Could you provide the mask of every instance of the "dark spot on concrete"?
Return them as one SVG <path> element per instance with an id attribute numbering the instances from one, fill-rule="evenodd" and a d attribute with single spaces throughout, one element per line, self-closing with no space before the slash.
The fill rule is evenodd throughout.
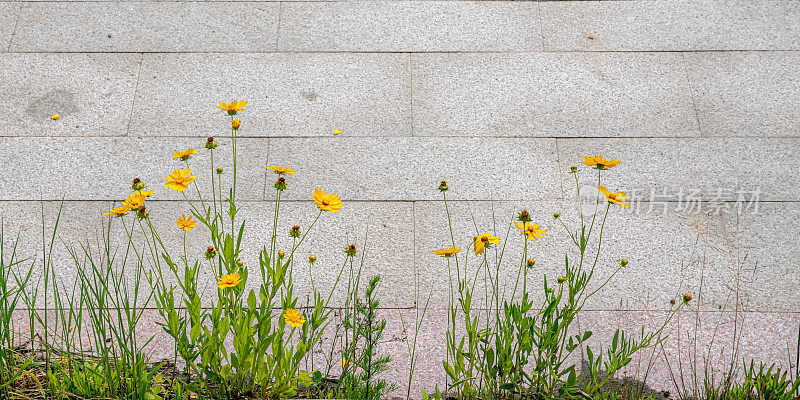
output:
<path id="1" fill-rule="evenodd" d="M 49 117 L 57 113 L 64 115 L 75 114 L 78 110 L 75 100 L 75 96 L 71 91 L 57 89 L 49 92 L 43 95 L 33 99 L 24 112 L 33 119 L 45 117 Z"/>
<path id="2" fill-rule="evenodd" d="M 594 35 L 590 34 L 588 34 L 587 37 L 589 40 L 596 40 L 596 37 Z"/>
<path id="3" fill-rule="evenodd" d="M 306 99 L 309 101 L 315 101 L 318 96 L 313 90 L 301 90 L 301 95 Z"/>
<path id="4" fill-rule="evenodd" d="M 107 37 L 110 38 L 113 36 L 110 34 L 108 34 Z"/>

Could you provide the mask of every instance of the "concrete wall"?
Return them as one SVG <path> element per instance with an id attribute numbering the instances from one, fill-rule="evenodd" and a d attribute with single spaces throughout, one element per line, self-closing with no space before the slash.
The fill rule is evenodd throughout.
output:
<path id="1" fill-rule="evenodd" d="M 534 249 L 537 276 L 559 274 L 567 239 L 551 217 L 556 210 L 576 222 L 574 187 L 567 170 L 584 156 L 599 153 L 624 161 L 605 176 L 609 187 L 633 193 L 633 210 L 613 209 L 607 226 L 608 245 L 599 265 L 607 273 L 616 258 L 627 257 L 631 265 L 592 303 L 584 324 L 602 333 L 610 327 L 653 324 L 677 294 L 704 293 L 674 331 L 675 343 L 659 351 L 655 358 L 673 357 L 693 335 L 695 316 L 702 315 L 700 347 L 719 334 L 709 353 L 729 354 L 733 331 L 745 335 L 743 354 L 787 364 L 796 342 L 800 315 L 800 135 L 800 1 L 670 1 L 537 2 L 395 1 L 357 2 L 44 2 L 0 2 L 0 212 L 6 233 L 21 233 L 23 255 L 37 257 L 44 205 L 46 227 L 51 230 L 59 201 L 65 200 L 59 236 L 71 243 L 96 237 L 106 208 L 126 195 L 130 179 L 139 176 L 157 191 L 150 209 L 170 244 L 179 248 L 181 238 L 172 221 L 187 210 L 175 193 L 162 187 L 163 176 L 180 165 L 168 154 L 189 146 L 201 148 L 206 136 L 224 136 L 229 117 L 212 107 L 220 100 L 249 99 L 249 109 L 241 113 L 241 198 L 250 229 L 245 243 L 260 247 L 271 228 L 272 175 L 263 168 L 270 163 L 295 167 L 280 226 L 309 225 L 315 214 L 309 196 L 316 185 L 340 194 L 346 205 L 339 215 L 325 215 L 304 254 L 317 253 L 316 283 L 330 288 L 345 243 L 360 243 L 369 225 L 368 268 L 384 276 L 383 303 L 390 320 L 414 307 L 416 288 L 424 295 L 433 288 L 431 322 L 425 334 L 417 388 L 443 382 L 441 324 L 445 302 L 446 268 L 430 251 L 448 245 L 443 205 L 436 187 L 442 178 L 450 182 L 451 209 L 464 243 L 473 235 L 472 213 L 481 230 L 491 230 L 493 211 L 503 232 L 513 214 L 526 207 L 550 232 Z M 404 380 L 402 333 L 394 323 L 398 364 L 394 376 Z M 75 273 L 61 243 L 54 256 L 67 278 Z M 199 231 L 190 234 L 189 250 L 199 255 L 208 243 Z M 650 377 L 663 388 L 671 385 L 662 360 Z M 195 171 L 206 171 L 209 162 L 202 151 L 193 161 Z M 305 289 L 309 284 L 305 271 L 295 281 Z M 592 174 L 585 174 L 582 184 L 592 186 Z M 255 250 L 244 259 L 258 260 Z"/>

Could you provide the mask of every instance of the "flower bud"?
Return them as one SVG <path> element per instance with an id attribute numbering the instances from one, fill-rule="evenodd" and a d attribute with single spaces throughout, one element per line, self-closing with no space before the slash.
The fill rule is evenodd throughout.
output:
<path id="1" fill-rule="evenodd" d="M 628 260 L 624 258 L 619 261 L 621 267 L 626 267 L 628 264 Z"/>
<path id="2" fill-rule="evenodd" d="M 317 257 L 313 254 L 309 256 L 309 261 L 312 265 L 313 264 L 317 261 Z"/>
<path id="3" fill-rule="evenodd" d="M 301 236 L 300 226 L 296 225 L 291 228 L 289 233 L 290 237 L 297 238 Z"/>
<path id="4" fill-rule="evenodd" d="M 577 173 L 578 171 L 578 167 L 573 165 L 573 166 L 570 167 L 570 172 L 573 173 Z"/>
<path id="5" fill-rule="evenodd" d="M 223 172 L 223 168 L 216 168 L 216 173 L 218 174 L 222 174 Z"/>
<path id="6" fill-rule="evenodd" d="M 525 209 L 523 209 L 519 214 L 517 220 L 521 222 L 530 222 L 531 220 L 531 218 L 529 212 Z"/>
<path id="7" fill-rule="evenodd" d="M 559 219 L 561 215 L 560 213 L 554 213 L 553 216 L 554 219 Z"/>
<path id="8" fill-rule="evenodd" d="M 242 267 L 244 265 L 243 261 L 239 260 L 237 262 L 237 266 Z"/>
<path id="9" fill-rule="evenodd" d="M 241 121 L 238 119 L 234 119 L 231 124 L 232 129 L 235 131 L 239 129 L 241 125 Z"/>
<path id="10" fill-rule="evenodd" d="M 560 284 L 566 282 L 567 278 L 565 276 L 561 276 L 557 278 L 557 282 Z"/>
<path id="11" fill-rule="evenodd" d="M 349 256 L 355 256 L 357 252 L 356 246 L 353 244 L 351 244 L 345 248 L 345 253 Z"/>
<path id="12" fill-rule="evenodd" d="M 145 187 L 145 185 L 138 177 L 133 179 L 131 189 L 137 192 L 143 190 Z"/>
<path id="13" fill-rule="evenodd" d="M 532 268 L 535 264 L 535 259 L 533 258 L 529 258 L 526 263 L 528 267 L 528 268 Z"/>
<path id="14" fill-rule="evenodd" d="M 287 188 L 287 184 L 285 178 L 281 176 L 281 177 L 278 178 L 275 183 L 274 186 L 277 190 L 284 190 Z"/>
<path id="15" fill-rule="evenodd" d="M 216 256 L 217 254 L 217 252 L 213 246 L 208 246 L 208 247 L 205 252 L 205 255 L 206 259 L 210 259 Z"/>
<path id="16" fill-rule="evenodd" d="M 278 257 L 280 258 L 284 258 L 285 256 L 285 252 L 281 250 L 281 251 L 278 252 Z"/>
<path id="17" fill-rule="evenodd" d="M 687 293 L 683 295 L 683 302 L 686 303 L 690 302 L 692 299 L 692 295 L 689 293 Z"/>
<path id="18" fill-rule="evenodd" d="M 218 144 L 213 137 L 208 137 L 205 146 L 208 149 L 213 149 L 217 147 L 218 145 Z"/>
<path id="19" fill-rule="evenodd" d="M 150 212 L 146 208 L 143 204 L 137 211 L 136 214 L 139 219 L 145 219 L 150 216 L 149 215 Z"/>
<path id="20" fill-rule="evenodd" d="M 446 181 L 444 180 L 442 180 L 438 188 L 441 192 L 444 192 L 448 190 L 449 188 Z"/>

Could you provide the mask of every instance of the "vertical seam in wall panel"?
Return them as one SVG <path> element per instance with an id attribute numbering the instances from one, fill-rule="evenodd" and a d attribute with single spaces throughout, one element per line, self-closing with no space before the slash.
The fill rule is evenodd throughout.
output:
<path id="1" fill-rule="evenodd" d="M 695 118 L 697 125 L 698 132 L 700 137 L 704 137 L 699 120 L 699 116 L 696 104 L 694 93 L 691 82 L 689 77 L 688 68 L 688 64 L 685 58 L 685 52 L 680 52 L 681 58 L 683 63 L 686 80 L 687 85 L 689 92 L 690 98 L 692 102 Z"/>
<path id="2" fill-rule="evenodd" d="M 417 268 L 417 262 L 416 264 L 417 257 L 416 250 L 417 246 L 416 235 L 416 200 L 412 204 L 412 262 L 412 266 L 414 273 L 415 286 L 416 286 L 415 290 L 418 294 L 420 286 L 419 272 Z M 416 310 L 418 306 L 417 302 L 418 296 L 414 296 L 414 307 Z"/>
<path id="3" fill-rule="evenodd" d="M 563 181 L 560 174 L 561 168 L 560 160 L 559 143 L 560 139 L 554 139 L 555 143 L 554 148 L 555 148 L 556 162 L 556 171 L 554 171 L 557 180 L 559 185 L 561 194 L 560 197 L 561 200 L 566 200 L 565 192 L 563 188 Z"/>
<path id="4" fill-rule="evenodd" d="M 541 2 L 537 2 L 537 9 L 538 13 L 540 30 L 541 44 L 541 51 L 546 51 L 545 45 L 544 32 L 544 31 L 541 8 Z"/>
<path id="5" fill-rule="evenodd" d="M 261 196 L 262 201 L 266 201 L 267 199 L 266 195 L 267 179 L 267 174 L 266 170 L 263 171 L 262 192 L 262 198 Z M 267 138 L 267 143 L 266 160 L 264 160 L 264 165 L 268 166 L 269 165 L 269 159 L 271 147 L 271 143 L 273 139 L 269 138 Z"/>
<path id="6" fill-rule="evenodd" d="M 276 43 L 275 51 L 278 52 L 280 51 L 279 47 L 280 39 L 281 24 L 282 14 L 282 8 L 283 2 L 279 2 L 279 11 L 277 28 L 276 35 Z"/>
<path id="7" fill-rule="evenodd" d="M 410 95 L 410 99 L 409 103 L 410 107 L 410 120 L 411 124 L 410 131 L 410 136 L 415 136 L 415 123 L 414 114 L 415 112 L 413 100 L 413 56 L 410 52 L 408 55 L 408 76 Z"/>
<path id="8" fill-rule="evenodd" d="M 15 20 L 14 21 L 14 25 L 11 36 L 10 37 L 6 51 L 9 52 L 11 51 L 12 44 L 15 37 L 17 27 L 22 13 L 22 9 L 23 7 L 26 3 L 25 2 L 21 2 L 17 11 Z"/>
<path id="9" fill-rule="evenodd" d="M 141 78 L 141 73 L 144 53 L 140 53 L 140 58 L 137 69 L 136 78 L 133 95 L 131 101 L 130 108 L 129 117 L 125 134 L 126 137 L 130 137 L 130 128 L 132 123 L 138 90 L 139 82 Z"/>

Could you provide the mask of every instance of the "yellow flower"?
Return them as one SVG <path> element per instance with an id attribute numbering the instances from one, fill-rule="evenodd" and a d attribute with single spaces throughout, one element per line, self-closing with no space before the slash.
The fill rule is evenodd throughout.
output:
<path id="1" fill-rule="evenodd" d="M 617 204 L 624 208 L 629 208 L 632 206 L 629 204 L 624 202 L 625 199 L 627 199 L 627 194 L 623 192 L 617 192 L 615 193 L 610 191 L 604 186 L 601 185 L 597 187 L 600 192 L 605 195 L 609 203 Z"/>
<path id="2" fill-rule="evenodd" d="M 288 308 L 290 309 L 286 309 L 283 315 L 286 323 L 293 327 L 297 328 L 302 326 L 306 321 L 302 313 L 292 308 Z"/>
<path id="3" fill-rule="evenodd" d="M 446 248 L 438 249 L 433 251 L 434 254 L 446 257 L 451 257 L 460 252 L 462 248 L 448 247 L 450 248 Z"/>
<path id="4" fill-rule="evenodd" d="M 110 217 L 112 216 L 119 217 L 123 216 L 129 212 L 131 210 L 128 207 L 123 205 L 123 206 L 115 208 L 111 208 L 108 213 L 104 213 L 105 215 Z"/>
<path id="5" fill-rule="evenodd" d="M 583 156 L 583 163 L 588 166 L 592 166 L 597 169 L 602 170 L 609 169 L 621 163 L 621 161 L 617 160 L 611 160 L 603 159 L 602 155 L 595 156 Z"/>
<path id="6" fill-rule="evenodd" d="M 190 155 L 198 154 L 196 150 L 192 148 L 188 148 L 187 150 L 183 151 L 175 151 L 171 156 L 175 158 L 181 159 L 183 161 L 187 160 L 192 156 Z"/>
<path id="7" fill-rule="evenodd" d="M 233 130 L 237 130 L 239 129 L 241 125 L 241 121 L 238 119 L 234 119 L 231 124 L 231 126 Z"/>
<path id="8" fill-rule="evenodd" d="M 329 211 L 335 213 L 339 212 L 343 205 L 342 204 L 339 196 L 333 193 L 327 194 L 322 190 L 320 188 L 316 188 L 312 196 L 315 205 L 321 210 L 325 211 Z"/>
<path id="9" fill-rule="evenodd" d="M 239 111 L 243 111 L 248 102 L 245 100 L 234 100 L 230 102 L 232 103 L 227 103 L 220 101 L 218 106 L 215 106 L 219 109 L 225 111 L 230 115 L 235 115 Z"/>
<path id="10" fill-rule="evenodd" d="M 52 116 L 51 117 L 52 120 L 56 120 L 60 118 L 60 114 L 55 114 Z"/>
<path id="11" fill-rule="evenodd" d="M 341 367 L 344 369 L 351 365 L 351 363 L 347 358 L 343 358 L 341 362 Z"/>
<path id="12" fill-rule="evenodd" d="M 131 193 L 128 198 L 122 201 L 122 205 L 126 207 L 130 210 L 138 210 L 144 205 L 146 198 L 152 196 L 152 191 L 143 192 L 138 190 L 137 192 Z"/>
<path id="13" fill-rule="evenodd" d="M 342 133 L 341 129 L 335 129 L 333 133 L 335 137 L 335 135 L 338 135 Z"/>
<path id="14" fill-rule="evenodd" d="M 485 248 L 487 248 L 492 244 L 500 245 L 499 244 L 500 237 L 492 236 L 492 232 L 488 232 L 490 233 L 485 233 L 481 235 L 474 237 L 474 250 L 475 254 L 482 254 Z"/>
<path id="15" fill-rule="evenodd" d="M 235 287 L 241 283 L 241 276 L 237 273 L 230 273 L 232 274 L 223 275 L 217 283 L 217 286 L 221 289 L 231 288 Z"/>
<path id="16" fill-rule="evenodd" d="M 522 223 L 515 221 L 515 225 L 520 231 L 520 235 L 527 235 L 527 238 L 533 241 L 539 240 L 537 238 L 542 238 L 547 229 L 541 229 L 540 225 L 527 222 Z"/>
<path id="17" fill-rule="evenodd" d="M 170 188 L 178 192 L 181 192 L 187 189 L 189 184 L 197 178 L 191 175 L 191 170 L 187 168 L 183 170 L 175 169 L 172 174 L 166 176 L 167 183 L 166 181 L 165 187 Z"/>
<path id="18" fill-rule="evenodd" d="M 268 170 L 272 170 L 275 174 L 282 175 L 286 174 L 293 175 L 294 172 L 297 172 L 294 170 L 292 170 L 286 167 L 276 166 L 268 166 L 266 167 Z"/>
<path id="19" fill-rule="evenodd" d="M 197 221 L 193 220 L 191 215 L 187 218 L 185 214 L 183 214 L 175 221 L 179 228 L 183 229 L 185 231 L 190 231 L 197 225 Z"/>

